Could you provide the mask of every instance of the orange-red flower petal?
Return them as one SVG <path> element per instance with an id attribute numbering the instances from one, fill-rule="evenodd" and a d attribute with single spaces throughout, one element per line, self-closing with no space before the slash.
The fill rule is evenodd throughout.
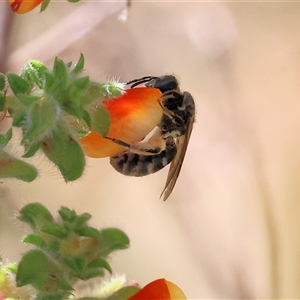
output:
<path id="1" fill-rule="evenodd" d="M 162 300 L 187 299 L 183 292 L 178 286 L 173 283 L 162 278 L 163 279 L 158 279 L 152 282 L 147 285 L 134 295 L 127 300 Z"/>
<path id="2" fill-rule="evenodd" d="M 8 2 L 13 12 L 15 12 L 19 14 L 23 14 L 28 12 L 32 10 L 42 2 L 42 0 L 8 0 Z"/>
<path id="3" fill-rule="evenodd" d="M 121 96 L 103 101 L 103 104 L 107 109 L 111 119 L 111 125 L 107 135 L 108 137 L 121 140 L 130 144 L 135 143 L 140 141 L 157 126 L 163 115 L 163 111 L 159 102 L 162 94 L 159 90 L 155 88 L 142 87 L 138 88 L 129 89 Z M 93 131 L 86 136 L 80 139 L 80 143 L 86 155 L 95 158 L 113 156 L 127 149 L 126 148 L 102 137 L 99 133 Z"/>

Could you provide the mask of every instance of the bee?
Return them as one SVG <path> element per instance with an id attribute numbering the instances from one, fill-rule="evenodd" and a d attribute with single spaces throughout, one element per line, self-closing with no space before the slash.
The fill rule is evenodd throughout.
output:
<path id="1" fill-rule="evenodd" d="M 160 170 L 171 163 L 165 185 L 160 197 L 165 201 L 169 196 L 174 188 L 181 169 L 195 120 L 195 104 L 193 98 L 190 93 L 180 91 L 177 79 L 172 74 L 160 77 L 155 77 L 149 76 L 127 82 L 131 89 L 144 83 L 146 87 L 153 87 L 159 89 L 162 93 L 162 98 L 158 101 L 163 110 L 163 115 L 158 125 L 156 130 L 147 142 L 143 141 L 135 144 L 129 144 L 112 137 L 105 137 L 127 148 L 128 150 L 110 158 L 111 165 L 119 172 L 125 175 L 139 177 L 154 173 Z"/>

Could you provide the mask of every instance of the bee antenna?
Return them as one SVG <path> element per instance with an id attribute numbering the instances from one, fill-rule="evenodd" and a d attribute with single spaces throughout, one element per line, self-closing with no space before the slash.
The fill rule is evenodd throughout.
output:
<path id="1" fill-rule="evenodd" d="M 141 84 L 148 82 L 153 79 L 157 79 L 159 77 L 150 76 L 146 76 L 139 79 L 136 79 L 126 82 L 126 85 L 130 85 L 131 83 L 131 86 L 129 87 L 133 88 Z"/>

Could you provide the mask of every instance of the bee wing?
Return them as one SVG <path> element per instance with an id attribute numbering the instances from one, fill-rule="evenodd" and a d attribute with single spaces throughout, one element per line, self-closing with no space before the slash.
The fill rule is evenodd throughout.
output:
<path id="1" fill-rule="evenodd" d="M 162 192 L 160 197 L 164 196 L 163 197 L 163 201 L 167 200 L 169 196 L 173 190 L 180 172 L 184 159 L 188 145 L 192 130 L 195 119 L 196 118 L 192 117 L 189 122 L 187 129 L 186 134 L 178 138 L 177 137 L 176 143 L 177 149 L 177 153 L 175 157 L 171 163 L 168 174 L 165 186 Z"/>

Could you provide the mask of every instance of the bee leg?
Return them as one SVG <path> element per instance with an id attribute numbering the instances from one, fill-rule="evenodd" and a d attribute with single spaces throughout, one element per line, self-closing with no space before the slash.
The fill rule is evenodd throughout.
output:
<path id="1" fill-rule="evenodd" d="M 124 147 L 128 148 L 128 150 L 132 153 L 134 153 L 142 155 L 155 155 L 160 153 L 165 150 L 166 146 L 166 142 L 165 141 L 161 136 L 155 135 L 148 140 L 149 141 L 130 144 L 125 142 L 114 138 L 106 137 L 105 138 L 110 140 Z"/>
<path id="2" fill-rule="evenodd" d="M 178 124 L 184 124 L 184 120 L 179 116 L 178 116 L 172 111 L 166 108 L 161 102 L 162 101 L 158 101 L 163 111 L 164 116 L 165 115 L 171 120 L 175 123 Z"/>
<path id="3" fill-rule="evenodd" d="M 132 145 L 130 149 L 130 152 L 142 155 L 156 155 L 160 153 L 166 149 L 166 141 L 160 136 L 152 136 L 148 141 L 137 143 Z"/>
<path id="4" fill-rule="evenodd" d="M 175 118 L 174 117 L 174 113 L 166 108 L 167 107 L 164 107 L 160 100 L 158 102 L 161 107 L 163 111 L 163 115 L 164 114 L 170 118 L 171 119 Z"/>
<path id="5" fill-rule="evenodd" d="M 115 143 L 125 147 L 129 149 L 130 149 L 131 145 L 130 144 L 118 139 L 112 138 L 106 136 L 106 137 L 103 138 L 110 140 Z"/>

